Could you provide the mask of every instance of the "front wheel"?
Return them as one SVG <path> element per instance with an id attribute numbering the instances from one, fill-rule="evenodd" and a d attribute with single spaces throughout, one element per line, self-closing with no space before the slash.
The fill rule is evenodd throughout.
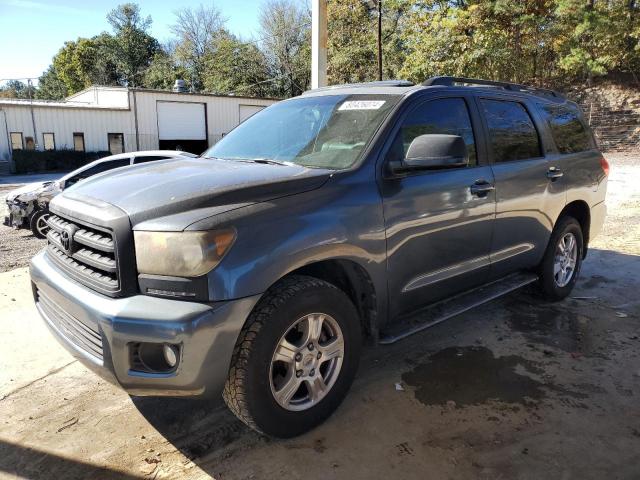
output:
<path id="1" fill-rule="evenodd" d="M 308 276 L 290 276 L 265 295 L 249 318 L 237 341 L 223 395 L 225 401 L 236 416 L 253 429 L 268 435 L 285 438 L 301 434 L 321 423 L 338 407 L 350 387 L 358 366 L 361 344 L 360 326 L 357 311 L 347 296 L 332 284 Z"/>
<path id="2" fill-rule="evenodd" d="M 47 221 L 49 214 L 48 212 L 42 210 L 38 210 L 34 213 L 33 213 L 30 219 L 30 228 L 34 236 L 41 239 L 46 238 L 49 228 Z"/>
<path id="3" fill-rule="evenodd" d="M 584 247 L 583 242 L 583 235 L 581 227 L 577 220 L 572 217 L 566 216 L 558 221 L 553 231 L 544 257 L 540 267 L 540 286 L 546 298 L 555 301 L 563 299 L 568 296 L 575 285 L 581 267 Z"/>

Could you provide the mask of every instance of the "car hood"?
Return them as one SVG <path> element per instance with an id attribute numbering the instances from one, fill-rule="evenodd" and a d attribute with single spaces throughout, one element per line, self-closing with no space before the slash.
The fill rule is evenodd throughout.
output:
<path id="1" fill-rule="evenodd" d="M 121 209 L 128 215 L 133 226 L 139 226 L 143 221 L 148 229 L 176 230 L 185 228 L 190 224 L 201 219 L 240 207 L 318 188 L 330 177 L 332 170 L 313 169 L 295 165 L 282 165 L 226 160 L 197 158 L 195 159 L 165 160 L 122 168 L 100 174 L 78 183 L 63 192 L 61 196 L 75 200 L 86 201 L 87 197 L 111 204 Z"/>
<path id="2" fill-rule="evenodd" d="M 47 181 L 43 182 L 38 182 L 30 183 L 14 190 L 10 191 L 6 197 L 7 202 L 12 202 L 16 200 L 23 202 L 27 202 L 35 200 L 40 194 L 58 189 L 58 182 L 52 181 Z"/>

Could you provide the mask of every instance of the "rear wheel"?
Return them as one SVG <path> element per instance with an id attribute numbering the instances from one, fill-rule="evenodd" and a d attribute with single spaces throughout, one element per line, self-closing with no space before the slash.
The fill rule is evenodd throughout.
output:
<path id="1" fill-rule="evenodd" d="M 266 294 L 248 320 L 237 342 L 223 396 L 230 409 L 246 424 L 259 432 L 278 437 L 292 437 L 308 431 L 328 418 L 342 401 L 354 378 L 359 361 L 361 337 L 357 311 L 347 296 L 332 284 L 307 276 L 293 276 L 286 279 Z"/>
<path id="2" fill-rule="evenodd" d="M 584 246 L 582 229 L 577 220 L 572 217 L 567 216 L 560 219 L 553 231 L 544 257 L 540 267 L 540 286 L 545 296 L 551 300 L 560 300 L 569 295 L 576 283 L 581 266 Z"/>
<path id="3" fill-rule="evenodd" d="M 45 238 L 49 230 L 49 225 L 48 227 L 47 221 L 49 214 L 47 211 L 39 210 L 32 214 L 30 221 L 30 228 L 34 236 L 38 238 Z"/>

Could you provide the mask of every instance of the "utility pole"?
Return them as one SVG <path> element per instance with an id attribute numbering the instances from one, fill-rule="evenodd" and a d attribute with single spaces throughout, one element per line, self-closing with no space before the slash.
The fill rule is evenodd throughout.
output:
<path id="1" fill-rule="evenodd" d="M 382 58 L 382 0 L 378 0 L 378 27 L 377 36 L 378 58 L 378 80 L 382 81 L 383 77 Z"/>
<path id="2" fill-rule="evenodd" d="M 311 88 L 319 88 L 327 85 L 327 41 L 328 35 L 327 28 L 327 0 L 312 0 L 312 63 Z"/>

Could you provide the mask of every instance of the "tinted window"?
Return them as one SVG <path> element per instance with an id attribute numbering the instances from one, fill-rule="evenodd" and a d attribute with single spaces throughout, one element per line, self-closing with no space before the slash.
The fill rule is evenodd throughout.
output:
<path id="1" fill-rule="evenodd" d="M 428 102 L 410 112 L 404 121 L 390 153 L 391 159 L 396 160 L 404 159 L 411 143 L 416 137 L 426 134 L 446 134 L 462 136 L 466 144 L 469 157 L 469 166 L 477 164 L 475 141 L 469 113 L 465 100 L 458 98 L 447 98 Z"/>
<path id="2" fill-rule="evenodd" d="M 542 109 L 545 114 L 554 140 L 559 152 L 565 154 L 583 151 L 591 149 L 591 140 L 589 134 L 580 120 L 579 114 L 576 110 L 568 108 L 564 106 L 552 105 L 542 105 Z"/>
<path id="3" fill-rule="evenodd" d="M 541 156 L 541 149 L 538 135 L 530 115 L 522 104 L 516 102 L 484 99 L 481 102 L 489 131 L 489 139 L 491 144 L 495 162 L 502 162 L 532 158 Z"/>
<path id="4" fill-rule="evenodd" d="M 172 157 L 158 156 L 142 156 L 138 157 L 134 157 L 134 163 L 137 164 L 149 162 L 153 161 L 166 159 Z"/>
<path id="5" fill-rule="evenodd" d="M 125 159 L 120 159 L 102 162 L 94 166 L 75 175 L 67 180 L 65 184 L 66 187 L 72 185 L 81 180 L 83 180 L 91 176 L 116 168 L 124 166 L 130 165 L 130 158 L 123 158 Z"/>

